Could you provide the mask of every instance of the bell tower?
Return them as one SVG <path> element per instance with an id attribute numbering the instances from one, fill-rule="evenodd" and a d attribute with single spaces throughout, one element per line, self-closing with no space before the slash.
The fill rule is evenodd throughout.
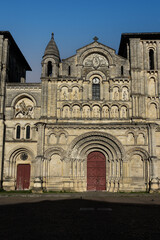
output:
<path id="1" fill-rule="evenodd" d="M 56 109 L 57 89 L 57 80 L 59 76 L 59 70 L 60 56 L 59 51 L 54 39 L 54 35 L 52 32 L 51 38 L 45 50 L 44 55 L 42 59 L 42 71 L 41 75 L 42 87 L 42 104 L 41 117 L 44 118 L 52 118 L 56 119 Z"/>

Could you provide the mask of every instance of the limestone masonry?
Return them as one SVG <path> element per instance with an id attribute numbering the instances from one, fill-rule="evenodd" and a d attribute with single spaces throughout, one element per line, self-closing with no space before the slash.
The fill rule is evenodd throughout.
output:
<path id="1" fill-rule="evenodd" d="M 65 190 L 70 191 L 107 191 L 111 192 L 124 191 L 159 191 L 160 169 L 160 33 L 128 33 L 122 34 L 118 54 L 111 48 L 100 43 L 95 36 L 93 42 L 77 50 L 75 55 L 61 60 L 58 48 L 55 42 L 53 33 L 42 58 L 41 83 L 26 83 L 26 71 L 32 70 L 9 32 L 0 30 L 0 178 L 1 188 L 8 190 L 16 190 L 31 189 L 35 191 Z"/>

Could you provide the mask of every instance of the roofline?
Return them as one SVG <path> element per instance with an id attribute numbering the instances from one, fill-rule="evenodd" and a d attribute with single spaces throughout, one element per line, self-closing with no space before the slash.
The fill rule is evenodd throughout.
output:
<path id="1" fill-rule="evenodd" d="M 76 51 L 78 51 L 86 47 L 87 47 L 95 42 L 97 42 L 97 43 L 106 47 L 116 52 L 116 50 L 110 47 L 108 47 L 108 46 L 103 44 L 98 41 L 94 41 L 82 47 L 77 49 Z"/>
<path id="2" fill-rule="evenodd" d="M 143 40 L 155 40 L 159 39 L 160 41 L 160 32 L 140 32 L 138 33 L 123 33 L 121 34 L 121 38 L 119 48 L 118 55 L 123 56 L 123 50 L 125 46 L 129 41 L 130 38 L 139 38 Z"/>
<path id="3" fill-rule="evenodd" d="M 6 38 L 7 38 L 11 41 L 13 48 L 14 46 L 17 51 L 19 56 L 22 60 L 24 63 L 26 67 L 26 70 L 31 71 L 33 70 L 31 68 L 24 56 L 16 43 L 14 39 L 9 31 L 0 31 L 0 35 L 2 35 Z"/>

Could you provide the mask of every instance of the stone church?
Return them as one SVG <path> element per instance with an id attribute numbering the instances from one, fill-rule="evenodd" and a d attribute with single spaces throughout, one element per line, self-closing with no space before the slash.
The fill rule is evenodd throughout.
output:
<path id="1" fill-rule="evenodd" d="M 76 50 L 75 55 L 62 60 L 53 34 L 44 52 L 42 60 L 41 83 L 26 83 L 26 71 L 32 70 L 10 33 L 6 31 L 0 31 L 0 180 L 1 188 L 5 190 L 21 190 L 30 189 L 34 191 L 106 191 L 110 192 L 127 191 L 159 191 L 160 169 L 160 39 L 160 33 L 128 33 L 122 34 L 118 53 L 113 49 L 99 42 L 96 36 L 90 44 Z"/>

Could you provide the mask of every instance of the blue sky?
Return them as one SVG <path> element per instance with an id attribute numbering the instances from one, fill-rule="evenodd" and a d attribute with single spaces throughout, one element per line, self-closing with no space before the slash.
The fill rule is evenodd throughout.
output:
<path id="1" fill-rule="evenodd" d="M 26 0 L 6 0 L 4 1 L 0 0 L 0 30 L 10 31 L 15 40 L 32 68 L 32 72 L 27 74 L 27 82 L 36 82 L 40 81 L 41 67 L 41 61 L 46 46 L 50 39 L 52 31 L 55 35 L 55 40 L 58 46 L 60 52 L 61 58 L 66 58 L 74 54 L 78 48 L 90 43 L 95 35 L 99 37 L 99 42 L 107 45 L 117 50 L 120 42 L 121 33 L 128 32 L 160 32 L 160 0 L 135 0 L 131 1 L 127 0 L 82 0 L 78 1 L 74 0 Z"/>

